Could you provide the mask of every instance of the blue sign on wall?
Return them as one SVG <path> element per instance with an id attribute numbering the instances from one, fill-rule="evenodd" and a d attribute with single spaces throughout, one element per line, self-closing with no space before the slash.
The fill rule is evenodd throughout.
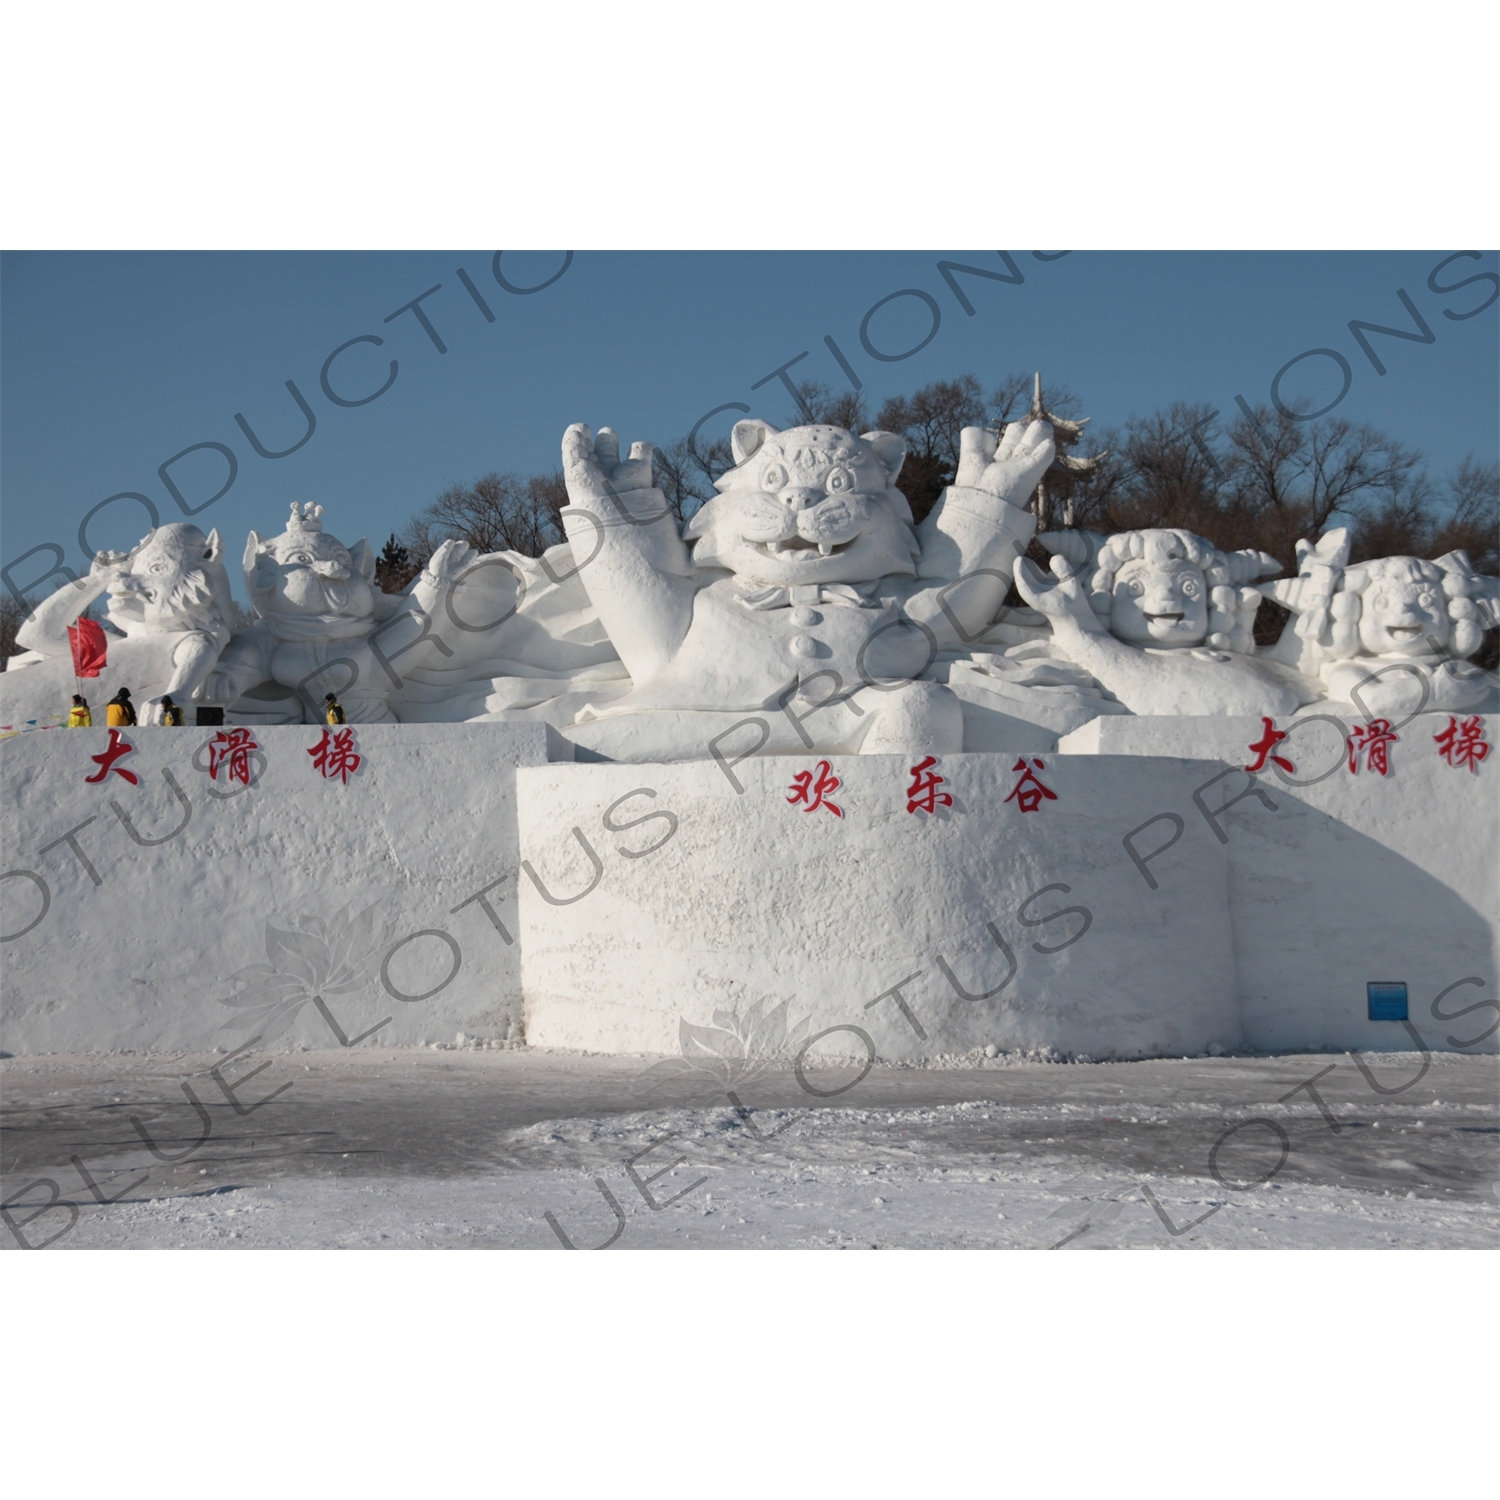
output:
<path id="1" fill-rule="evenodd" d="M 1408 1007 L 1407 986 L 1405 982 L 1367 982 L 1368 1019 L 1375 1021 L 1404 1021 L 1408 1019 Z"/>

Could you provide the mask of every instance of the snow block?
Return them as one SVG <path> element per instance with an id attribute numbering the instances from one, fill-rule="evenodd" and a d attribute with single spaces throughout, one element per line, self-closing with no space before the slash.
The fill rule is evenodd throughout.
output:
<path id="1" fill-rule="evenodd" d="M 546 725 L 360 725 L 352 732 L 357 768 L 325 776 L 311 754 L 323 737 L 318 726 L 242 728 L 256 744 L 239 765 L 249 783 L 235 779 L 232 753 L 209 778 L 214 730 L 139 728 L 122 731 L 132 750 L 101 767 L 111 731 L 99 729 L 24 734 L 0 743 L 0 827 L 6 852 L 0 878 L 0 1047 L 11 1053 L 234 1048 L 259 1035 L 261 1047 L 335 1047 L 367 1034 L 383 1045 L 519 1035 L 521 1011 L 515 902 L 516 768 L 570 755 L 572 749 Z"/>
<path id="2" fill-rule="evenodd" d="M 1126 757 L 1030 757 L 979 753 L 942 756 L 932 812 L 911 811 L 909 756 L 779 757 L 736 763 L 534 766 L 517 773 L 523 870 L 519 901 L 529 1042 L 613 1052 L 679 1052 L 680 1047 L 723 1045 L 755 1004 L 763 1017 L 786 1001 L 782 1019 L 804 1039 L 835 1028 L 811 1054 L 916 1059 L 983 1048 L 1045 1048 L 1103 1058 L 1192 1053 L 1240 1043 L 1226 854 L 1193 807 L 1192 790 L 1222 769 L 1217 763 Z M 1013 792 L 1029 770 L 1050 796 L 1031 791 L 1031 812 Z M 796 800 L 800 772 L 814 795 L 823 764 L 825 796 Z"/>
<path id="3" fill-rule="evenodd" d="M 1444 758 L 1438 740 L 1455 720 L 1443 712 L 1392 720 L 1384 776 L 1361 754 L 1358 771 L 1350 772 L 1348 736 L 1363 720 L 1336 706 L 1320 706 L 1283 726 L 1289 737 L 1272 748 L 1294 767 L 1290 774 L 1270 761 L 1255 778 L 1256 795 L 1243 796 L 1251 777 L 1238 770 L 1202 794 L 1209 811 L 1239 798 L 1218 820 L 1226 840 L 1239 998 L 1246 1040 L 1258 1048 L 1415 1050 L 1413 1035 L 1400 1022 L 1369 1018 L 1367 983 L 1405 982 L 1410 998 L 1409 1023 L 1432 1050 L 1496 1051 L 1500 1005 L 1496 976 L 1496 936 L 1500 898 L 1500 760 L 1492 756 L 1472 769 Z M 1059 750 L 1074 756 L 1173 755 L 1217 756 L 1225 773 L 1254 761 L 1249 749 L 1265 732 L 1261 718 L 1111 718 L 1099 719 L 1060 740 Z M 1495 740 L 1497 720 L 1480 715 L 1488 743 Z"/>

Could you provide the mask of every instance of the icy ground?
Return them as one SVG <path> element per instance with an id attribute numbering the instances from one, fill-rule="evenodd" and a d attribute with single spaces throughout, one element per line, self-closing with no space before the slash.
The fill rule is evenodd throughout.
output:
<path id="1" fill-rule="evenodd" d="M 1377 1054 L 1364 1058 L 1377 1092 L 1350 1055 L 1243 1057 L 1084 1065 L 998 1060 L 959 1067 L 854 1069 L 662 1079 L 652 1060 L 526 1051 L 358 1050 L 345 1052 L 210 1056 L 21 1057 L 0 1062 L 4 1247 L 103 1248 L 541 1248 L 667 1248 L 1493 1248 L 1500 1244 L 1499 1060 L 1455 1055 Z"/>

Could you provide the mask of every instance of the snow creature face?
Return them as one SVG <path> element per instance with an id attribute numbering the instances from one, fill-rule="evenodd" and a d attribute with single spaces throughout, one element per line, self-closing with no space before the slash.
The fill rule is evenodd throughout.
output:
<path id="1" fill-rule="evenodd" d="M 176 631 L 201 631 L 212 634 L 230 629 L 230 584 L 222 561 L 223 547 L 216 530 L 207 536 L 195 525 L 174 523 L 159 526 L 131 558 L 126 569 L 113 576 L 108 586 L 108 619 L 128 635 Z"/>
<path id="2" fill-rule="evenodd" d="M 1260 598 L 1248 581 L 1279 569 L 1280 563 L 1268 554 L 1248 550 L 1225 554 L 1201 536 L 1176 528 L 1151 528 L 1115 534 L 1099 541 L 1089 602 L 1115 637 L 1141 647 L 1187 648 L 1200 646 L 1246 653 L 1254 650 L 1253 625 Z"/>
<path id="3" fill-rule="evenodd" d="M 1134 644 L 1176 647 L 1201 645 L 1209 633 L 1208 612 L 1209 586 L 1202 569 L 1187 560 L 1153 561 L 1142 559 L 1126 563 L 1115 576 L 1108 626 L 1112 635 Z"/>
<path id="4" fill-rule="evenodd" d="M 762 421 L 736 423 L 732 447 L 738 465 L 716 482 L 721 492 L 692 518 L 686 532 L 698 568 L 725 568 L 748 582 L 783 585 L 868 582 L 890 574 L 914 575 L 917 548 L 906 498 L 893 486 L 906 452 L 902 438 L 878 431 L 859 437 L 840 427 L 809 425 L 780 432 Z"/>
<path id="5" fill-rule="evenodd" d="M 1428 578 L 1423 573 L 1439 574 L 1437 568 L 1414 559 L 1389 559 L 1384 570 L 1365 587 L 1359 621 L 1360 640 L 1366 652 L 1375 655 L 1425 653 L 1448 646 L 1451 629 L 1446 599 L 1440 576 Z M 1390 563 L 1410 563 L 1409 568 L 1391 567 Z"/>
<path id="6" fill-rule="evenodd" d="M 287 531 L 263 543 L 255 532 L 250 533 L 244 562 L 247 590 L 261 615 L 342 616 L 361 618 L 372 615 L 375 596 L 370 583 L 375 562 L 366 541 L 362 540 L 352 552 L 321 528 L 321 506 L 293 507 Z"/>

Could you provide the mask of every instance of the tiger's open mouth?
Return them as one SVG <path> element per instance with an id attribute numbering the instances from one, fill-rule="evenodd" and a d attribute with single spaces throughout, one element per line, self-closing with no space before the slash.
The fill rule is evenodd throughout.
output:
<path id="1" fill-rule="evenodd" d="M 799 561 L 842 555 L 858 537 L 837 543 L 811 541 L 799 535 L 792 537 L 770 542 L 752 542 L 753 547 L 765 556 L 785 560 Z"/>
<path id="2" fill-rule="evenodd" d="M 1179 623 L 1185 618 L 1182 612 L 1157 614 L 1145 613 L 1144 618 L 1150 622 L 1163 621 L 1174 624 Z"/>
<path id="3" fill-rule="evenodd" d="M 1422 626 L 1389 626 L 1388 633 L 1393 637 L 1408 640 L 1413 640 L 1421 634 Z"/>

